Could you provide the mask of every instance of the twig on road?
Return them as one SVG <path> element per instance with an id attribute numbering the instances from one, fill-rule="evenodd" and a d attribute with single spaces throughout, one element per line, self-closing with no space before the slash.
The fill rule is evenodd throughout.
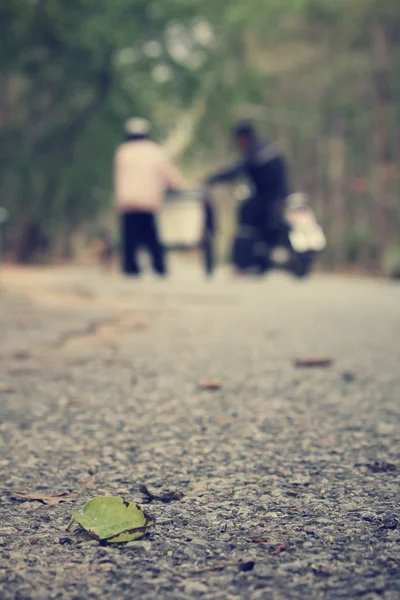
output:
<path id="1" fill-rule="evenodd" d="M 209 572 L 216 572 L 221 571 L 227 568 L 233 567 L 234 568 L 239 568 L 240 571 L 247 572 L 252 571 L 255 565 L 255 561 L 251 561 L 243 562 L 239 561 L 239 562 L 224 563 L 210 567 L 206 567 L 202 569 L 192 572 L 193 575 L 203 574 Z"/>
<path id="2" fill-rule="evenodd" d="M 181 500 L 184 496 L 183 492 L 177 491 L 168 492 L 164 494 L 158 495 L 151 493 L 145 485 L 140 485 L 140 491 L 145 497 L 149 503 L 153 501 L 159 501 L 164 503 L 168 503 Z"/>

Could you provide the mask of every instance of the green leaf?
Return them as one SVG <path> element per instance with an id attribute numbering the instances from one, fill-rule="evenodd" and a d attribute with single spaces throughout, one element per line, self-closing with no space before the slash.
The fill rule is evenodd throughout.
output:
<path id="1" fill-rule="evenodd" d="M 84 530 L 93 538 L 99 540 L 106 540 L 111 543 L 115 543 L 126 542 L 141 538 L 148 532 L 149 528 L 155 524 L 155 519 L 146 513 L 135 503 L 126 502 L 123 498 L 119 497 L 99 496 L 87 502 L 83 509 L 82 513 L 78 511 L 73 511 L 73 517 Z"/>

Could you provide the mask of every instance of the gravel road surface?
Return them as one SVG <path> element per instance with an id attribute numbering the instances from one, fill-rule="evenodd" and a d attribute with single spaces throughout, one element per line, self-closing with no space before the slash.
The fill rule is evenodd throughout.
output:
<path id="1" fill-rule="evenodd" d="M 22 272 L 4 271 L 0 296 L 0 595 L 2 599 L 111 599 L 298 600 L 329 599 L 397 600 L 400 596 L 400 460 L 400 287 L 386 282 L 319 276 L 301 284 L 279 275 L 260 281 L 231 281 L 224 271 L 212 282 L 203 281 L 199 270 L 183 266 L 169 281 L 127 281 L 88 269 L 39 270 Z M 147 503 L 146 509 L 158 523 L 143 540 L 122 545 L 101 545 L 74 526 L 66 532 L 73 508 L 81 508 L 88 499 L 100 495 L 116 495 L 146 504 L 139 487 L 144 483 L 155 495 L 179 489 L 184 495 L 179 501 Z M 334 363 L 328 368 L 295 368 L 295 358 L 329 357 Z M 75 500 L 49 506 L 36 497 L 57 492 L 76 495 Z M 15 493 L 31 493 L 32 501 L 15 500 Z"/>

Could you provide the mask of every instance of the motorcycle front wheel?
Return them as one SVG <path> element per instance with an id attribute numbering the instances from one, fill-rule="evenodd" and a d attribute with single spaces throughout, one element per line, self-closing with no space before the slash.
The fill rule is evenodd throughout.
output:
<path id="1" fill-rule="evenodd" d="M 291 271 L 295 277 L 299 279 L 303 279 L 309 276 L 312 270 L 313 262 L 313 255 L 310 253 L 304 253 L 302 254 L 294 254 L 292 258 L 291 265 Z"/>

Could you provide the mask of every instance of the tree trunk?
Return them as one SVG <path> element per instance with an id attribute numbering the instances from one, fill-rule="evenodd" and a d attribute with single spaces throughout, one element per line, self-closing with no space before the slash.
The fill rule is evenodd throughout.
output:
<path id="1" fill-rule="evenodd" d="M 15 258 L 18 263 L 34 263 L 39 253 L 45 248 L 47 252 L 51 249 L 51 240 L 45 242 L 40 225 L 40 219 L 44 209 L 47 209 L 51 218 L 55 218 L 53 212 L 54 199 L 57 194 L 59 186 L 59 173 L 67 162 L 71 160 L 78 140 L 83 131 L 89 124 L 92 118 L 105 102 L 111 88 L 113 75 L 112 66 L 112 53 L 108 52 L 104 58 L 103 64 L 98 73 L 96 85 L 92 98 L 83 109 L 74 115 L 64 133 L 57 141 L 54 146 L 54 165 L 53 172 L 49 175 L 43 191 L 36 205 L 31 206 L 31 213 L 20 225 L 15 246 Z M 59 223 L 64 223 L 68 233 L 67 216 L 61 212 L 56 216 Z M 62 246 L 63 251 L 68 251 L 68 242 L 64 239 Z"/>
<path id="2" fill-rule="evenodd" d="M 373 133 L 372 137 L 373 155 L 373 165 L 371 186 L 374 204 L 375 226 L 378 232 L 379 250 L 378 262 L 380 263 L 390 240 L 390 222 L 388 212 L 388 192 L 386 184 L 386 165 L 391 159 L 389 136 L 390 83 L 389 85 L 390 73 L 389 57 L 390 51 L 387 29 L 384 23 L 377 20 L 373 25 L 372 40 L 373 75 L 372 79 L 373 89 Z"/>
<path id="3" fill-rule="evenodd" d="M 22 264 L 33 264 L 40 252 L 44 252 L 48 246 L 48 241 L 45 235 L 44 235 L 38 222 L 31 218 L 27 218 L 20 224 L 14 245 L 14 250 L 13 254 L 17 263 Z"/>
<path id="4" fill-rule="evenodd" d="M 345 266 L 346 260 L 346 233 L 348 229 L 345 190 L 345 172 L 346 168 L 345 161 L 346 148 L 343 133 L 342 123 L 337 122 L 331 135 L 328 142 L 329 152 L 329 177 L 331 192 L 330 196 L 333 216 L 333 226 L 332 230 L 334 245 L 334 258 L 335 266 L 341 267 Z"/>

